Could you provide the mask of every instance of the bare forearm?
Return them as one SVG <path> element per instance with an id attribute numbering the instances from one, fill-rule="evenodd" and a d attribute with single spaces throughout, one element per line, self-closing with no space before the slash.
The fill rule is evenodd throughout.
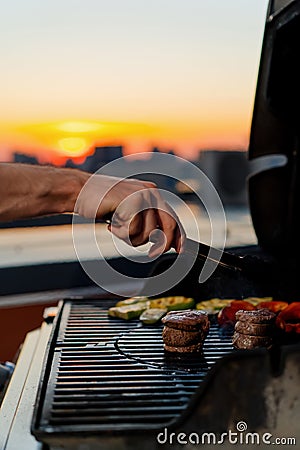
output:
<path id="1" fill-rule="evenodd" d="M 56 168 L 45 166 L 33 166 L 20 164 L 0 163 L 0 220 L 7 221 L 58 213 L 73 212 L 76 199 L 82 187 L 89 177 L 89 174 L 77 170 Z"/>
<path id="2" fill-rule="evenodd" d="M 117 219 L 108 227 L 114 234 L 135 246 L 143 244 L 147 242 L 151 233 L 159 228 L 163 233 L 164 238 L 153 246 L 150 251 L 152 257 L 157 256 L 164 251 L 168 251 L 172 246 L 179 252 L 185 235 L 175 213 L 164 201 L 156 187 L 151 183 L 138 180 L 117 178 L 101 174 L 93 176 L 87 173 L 74 169 L 64 169 L 42 166 L 34 166 L 11 163 L 0 163 L 0 221 L 8 221 L 59 213 L 74 212 L 88 218 L 102 218 L 117 211 Z"/>

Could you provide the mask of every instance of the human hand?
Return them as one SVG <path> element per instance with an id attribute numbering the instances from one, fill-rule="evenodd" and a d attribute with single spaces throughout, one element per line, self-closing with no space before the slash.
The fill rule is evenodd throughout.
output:
<path id="1" fill-rule="evenodd" d="M 125 179 L 101 175 L 93 175 L 88 181 L 80 193 L 75 206 L 75 212 L 88 218 L 104 219 L 108 217 L 111 219 L 108 229 L 119 238 L 134 246 L 142 245 L 150 241 L 155 242 L 149 252 L 149 257 L 155 257 L 173 247 L 179 253 L 185 237 L 183 228 L 177 216 L 173 210 L 163 199 L 157 187 L 154 183 L 132 179 Z"/>

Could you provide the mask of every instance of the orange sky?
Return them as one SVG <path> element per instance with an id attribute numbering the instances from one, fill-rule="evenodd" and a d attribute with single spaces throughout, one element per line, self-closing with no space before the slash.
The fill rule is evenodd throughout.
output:
<path id="1" fill-rule="evenodd" d="M 156 146 L 166 150 L 173 149 L 177 154 L 188 157 L 195 157 L 201 148 L 247 149 L 267 0 L 211 0 L 163 1 L 141 2 L 137 0 L 108 2 L 103 0 L 89 0 L 89 8 L 82 2 L 66 0 L 46 0 L 38 5 L 35 0 L 27 0 L 16 8 L 13 1 L 3 3 L 1 14 L 0 40 L 1 44 L 0 101 L 0 160 L 9 160 L 14 150 L 38 156 L 40 161 L 61 163 L 68 157 L 79 158 L 88 153 L 94 145 L 123 145 L 126 153 L 146 151 Z"/>
<path id="2" fill-rule="evenodd" d="M 38 157 L 41 163 L 49 162 L 62 163 L 68 158 L 81 158 L 92 152 L 94 145 L 124 145 L 124 154 L 149 150 L 154 146 L 158 146 L 164 150 L 174 149 L 177 154 L 191 158 L 195 157 L 201 148 L 214 148 L 247 149 L 248 131 L 250 124 L 250 116 L 237 119 L 221 120 L 219 124 L 215 120 L 211 122 L 207 121 L 200 124 L 186 123 L 155 124 L 149 125 L 134 123 L 103 122 L 94 120 L 71 120 L 24 124 L 13 124 L 9 123 L 0 125 L 1 160 L 10 159 L 11 150 L 24 152 Z"/>

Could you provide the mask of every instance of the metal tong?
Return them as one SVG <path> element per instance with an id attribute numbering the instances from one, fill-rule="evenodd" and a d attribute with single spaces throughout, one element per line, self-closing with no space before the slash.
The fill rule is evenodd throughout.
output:
<path id="1" fill-rule="evenodd" d="M 272 269 L 269 263 L 260 260 L 258 257 L 249 255 L 241 256 L 217 249 L 189 238 L 185 238 L 182 254 L 189 254 L 204 263 L 207 259 L 218 264 L 220 267 L 237 273 L 242 272 L 246 275 L 250 275 L 251 277 L 260 278 L 264 275 L 272 274 Z M 110 213 L 98 222 L 104 222 L 111 224 L 112 219 Z M 155 243 L 156 241 L 155 237 L 152 237 L 151 242 Z"/>
<path id="2" fill-rule="evenodd" d="M 258 257 L 249 255 L 241 256 L 235 255 L 226 251 L 222 251 L 186 237 L 183 248 L 183 254 L 189 254 L 203 262 L 207 259 L 218 264 L 222 268 L 236 272 L 242 272 L 247 275 L 258 277 L 265 276 L 269 271 L 271 269 L 270 264 L 260 260 Z"/>

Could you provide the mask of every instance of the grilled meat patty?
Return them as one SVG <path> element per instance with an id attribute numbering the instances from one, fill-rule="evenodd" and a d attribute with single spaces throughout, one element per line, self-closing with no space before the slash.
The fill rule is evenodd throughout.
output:
<path id="1" fill-rule="evenodd" d="M 270 348 L 273 342 L 272 337 L 274 330 L 274 323 L 276 315 L 275 313 L 267 309 L 260 309 L 251 311 L 245 310 L 241 310 L 237 311 L 236 316 L 237 321 L 235 325 L 235 330 L 232 341 L 235 348 L 242 349 L 251 349 L 263 347 Z"/>
<path id="2" fill-rule="evenodd" d="M 186 346 L 203 342 L 205 336 L 202 331 L 190 331 L 178 330 L 165 326 L 162 335 L 164 343 L 169 346 L 175 346 L 179 347 Z"/>
<path id="3" fill-rule="evenodd" d="M 180 353 L 190 353 L 201 352 L 202 350 L 203 343 L 199 343 L 197 344 L 186 346 L 171 346 L 164 344 L 164 348 L 166 351 Z"/>
<path id="4" fill-rule="evenodd" d="M 207 313 L 203 311 L 197 310 L 185 310 L 178 312 L 170 312 L 162 319 L 162 323 L 167 326 L 178 330 L 191 331 L 202 331 L 207 333 L 209 329 L 209 321 Z"/>
<path id="5" fill-rule="evenodd" d="M 235 347 L 239 349 L 251 349 L 263 347 L 271 347 L 272 343 L 272 337 L 268 336 L 256 336 L 235 332 L 233 336 L 233 338 L 232 342 Z"/>
<path id="6" fill-rule="evenodd" d="M 261 309 L 257 310 L 253 310 L 251 311 L 245 310 L 240 310 L 236 312 L 236 320 L 239 321 L 257 324 L 269 324 L 274 322 L 275 320 L 276 315 L 274 312 L 270 311 L 267 309 Z"/>
<path id="7" fill-rule="evenodd" d="M 271 336 L 274 332 L 274 328 L 272 324 L 259 324 L 251 322 L 242 321 L 238 321 L 235 325 L 235 331 L 242 334 L 246 334 L 254 336 Z"/>
<path id="8" fill-rule="evenodd" d="M 195 310 L 185 310 L 178 312 L 169 312 L 162 320 L 165 326 L 162 334 L 165 350 L 172 352 L 179 352 L 183 353 L 194 352 L 200 352 L 209 329 L 209 322 L 207 313 Z"/>

